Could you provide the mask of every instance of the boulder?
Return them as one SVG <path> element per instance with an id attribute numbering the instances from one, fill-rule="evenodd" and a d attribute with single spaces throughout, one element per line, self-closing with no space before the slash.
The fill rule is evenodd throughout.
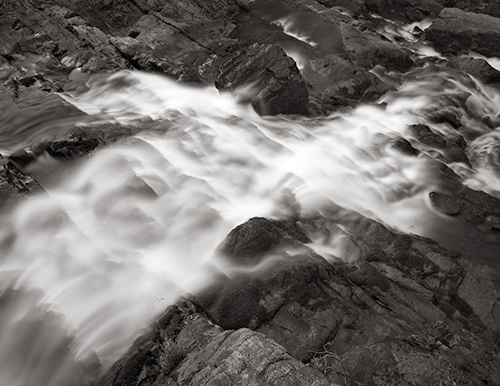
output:
<path id="1" fill-rule="evenodd" d="M 279 246 L 291 246 L 309 242 L 310 240 L 296 224 L 292 221 L 285 221 L 271 220 L 256 217 L 237 227 L 230 232 L 219 248 L 220 252 L 231 259 L 232 261 L 239 262 L 255 263 L 264 254 L 270 252 L 275 248 Z"/>
<path id="2" fill-rule="evenodd" d="M 467 12 L 481 13 L 490 15 L 496 17 L 500 17 L 500 4 L 495 0 L 481 0 L 472 2 L 468 0 L 439 0 L 437 1 L 447 7 L 454 8 L 459 8 Z"/>
<path id="3" fill-rule="evenodd" d="M 458 69 L 469 74 L 483 82 L 487 84 L 492 83 L 496 83 L 500 82 L 500 72 L 492 67 L 489 63 L 482 59 L 476 59 L 469 57 L 458 57 L 450 60 L 450 66 L 455 69 Z"/>
<path id="4" fill-rule="evenodd" d="M 500 47 L 498 44 L 497 38 L 500 32 L 500 19 L 487 15 L 468 12 L 463 11 L 457 8 L 444 8 L 439 15 L 439 16 L 425 32 L 426 39 L 437 49 L 445 54 L 456 54 L 464 52 L 474 51 L 487 57 L 500 56 Z"/>
<path id="5" fill-rule="evenodd" d="M 433 18 L 437 16 L 443 7 L 438 1 L 434 0 L 365 0 L 364 2 L 366 7 L 369 11 L 377 13 L 386 18 L 395 20 L 412 21 L 418 21 L 427 18 Z"/>
<path id="6" fill-rule="evenodd" d="M 275 45 L 254 44 L 249 47 L 238 49 L 221 64 L 220 74 L 216 84 L 217 88 L 222 91 L 226 90 L 237 91 L 243 90 L 242 95 L 242 102 L 250 102 L 257 112 L 261 115 L 292 114 L 307 114 L 308 96 L 306 85 L 295 63 L 280 47 Z"/>
<path id="7" fill-rule="evenodd" d="M 460 213 L 461 207 L 459 200 L 454 196 L 441 193 L 437 192 L 430 192 L 429 197 L 434 208 L 440 212 L 449 215 L 456 215 Z"/>

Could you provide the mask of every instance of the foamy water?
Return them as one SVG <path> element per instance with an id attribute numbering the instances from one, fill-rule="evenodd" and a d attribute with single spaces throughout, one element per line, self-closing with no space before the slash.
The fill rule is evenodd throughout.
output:
<path id="1" fill-rule="evenodd" d="M 0 311 L 0 372 L 9 385 L 21 386 L 34 385 L 42 378 L 44 385 L 68 385 L 73 378 L 79 382 L 108 368 L 126 349 L 143 328 L 180 295 L 204 287 L 225 267 L 213 260 L 214 251 L 231 229 L 254 216 L 277 218 L 313 215 L 334 203 L 403 231 L 434 237 L 430 220 L 441 216 L 429 206 L 428 193 L 442 186 L 434 152 L 423 147 L 418 156 L 406 155 L 394 149 L 393 142 L 403 137 L 418 146 L 407 127 L 414 124 L 429 124 L 434 131 L 456 136 L 450 125 L 429 123 L 425 117 L 448 97 L 468 93 L 467 110 L 460 109 L 460 119 L 479 133 L 467 147 L 468 156 L 475 154 L 475 164 L 448 163 L 470 187 L 496 194 L 500 187 L 496 154 L 497 131 L 479 123 L 481 117 L 490 116 L 495 122 L 500 93 L 467 77 L 423 70 L 408 75 L 399 91 L 383 96 L 386 106 L 366 105 L 347 112 L 319 118 L 287 117 L 260 117 L 247 106 L 238 105 L 237 96 L 219 93 L 213 88 L 187 88 L 158 75 L 123 71 L 89 80 L 87 91 L 61 94 L 66 102 L 86 113 L 87 121 L 78 116 L 79 125 L 97 121 L 137 124 L 146 119 L 165 123 L 165 132 L 145 132 L 119 144 L 101 150 L 83 162 L 60 165 L 59 174 L 46 179 L 46 193 L 25 201 L 4 217 L 0 225 L 1 254 L 0 271 L 3 306 Z M 341 231 L 335 239 L 315 240 L 311 248 L 354 262 Z M 23 142 L 1 144 L 7 153 L 42 135 L 55 134 L 46 123 L 41 134 L 34 125 L 23 129 Z"/>

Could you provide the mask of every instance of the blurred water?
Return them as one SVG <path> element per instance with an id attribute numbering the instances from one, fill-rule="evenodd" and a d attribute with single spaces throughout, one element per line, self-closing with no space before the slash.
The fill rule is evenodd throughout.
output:
<path id="1" fill-rule="evenodd" d="M 486 115 L 495 123 L 500 94 L 468 77 L 429 68 L 405 75 L 399 90 L 383 97 L 384 106 L 368 105 L 326 117 L 259 117 L 250 107 L 239 105 L 237 95 L 219 94 L 214 88 L 187 88 L 158 75 L 124 71 L 92 78 L 82 87 L 60 95 L 67 103 L 64 111 L 29 125 L 10 123 L 11 130 L 0 141 L 4 153 L 12 152 L 44 137 L 57 137 L 69 122 L 82 126 L 104 122 L 135 124 L 147 119 L 165 123 L 166 132 L 145 132 L 119 144 L 102 150 L 82 162 L 58 164 L 57 172 L 43 178 L 46 193 L 32 198 L 2 216 L 0 223 L 0 373 L 7 384 L 16 386 L 81 384 L 108 368 L 126 349 L 141 330 L 181 294 L 208 285 L 223 267 L 211 259 L 217 246 L 232 228 L 254 216 L 281 218 L 312 215 L 334 203 L 401 230 L 453 242 L 454 222 L 434 211 L 428 201 L 428 192 L 442 189 L 444 182 L 440 166 L 446 163 L 468 186 L 498 195 L 498 132 L 481 122 Z M 445 123 L 431 123 L 427 117 L 434 111 L 449 107 L 450 98 L 466 95 L 467 104 L 454 106 L 464 126 L 470 126 L 476 135 L 468 139 L 466 153 L 474 163 L 450 162 L 437 150 L 423 148 L 418 156 L 406 154 L 394 148 L 394 142 L 403 138 L 419 147 L 407 126 L 422 123 L 449 137 L 458 136 L 456 129 Z M 315 240 L 313 247 L 352 261 L 340 235 L 332 240 Z"/>

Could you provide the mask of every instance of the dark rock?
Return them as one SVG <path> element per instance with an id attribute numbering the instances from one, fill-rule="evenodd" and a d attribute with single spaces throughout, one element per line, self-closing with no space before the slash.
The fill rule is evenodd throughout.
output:
<path id="1" fill-rule="evenodd" d="M 495 0 L 484 0 L 476 1 L 472 2 L 468 0 L 437 0 L 446 7 L 453 8 L 459 8 L 467 12 L 481 13 L 486 14 L 497 17 L 500 17 L 500 4 Z"/>
<path id="2" fill-rule="evenodd" d="M 414 64 L 409 51 L 381 38 L 379 34 L 369 30 L 360 31 L 350 24 L 341 24 L 341 29 L 344 42 L 346 49 L 350 54 L 352 59 L 362 68 L 370 69 L 376 65 L 380 65 L 389 71 L 394 71 L 404 72 L 410 69 Z"/>
<path id="3" fill-rule="evenodd" d="M 53 157 L 58 158 L 73 159 L 88 154 L 96 148 L 99 144 L 98 140 L 94 138 L 93 139 L 78 141 L 61 141 L 53 142 L 48 145 L 46 149 L 49 154 Z"/>
<path id="4" fill-rule="evenodd" d="M 432 18 L 436 17 L 442 9 L 443 7 L 438 1 L 432 0 L 402 0 L 398 1 L 388 0 L 365 0 L 364 2 L 368 10 L 377 13 L 386 18 L 397 20 L 419 21 L 427 17 Z"/>
<path id="5" fill-rule="evenodd" d="M 458 115 L 457 112 L 453 111 L 450 109 L 445 109 L 434 112 L 429 118 L 430 120 L 435 123 L 446 123 L 450 124 L 453 128 L 457 129 L 458 128 L 462 125 Z"/>
<path id="6" fill-rule="evenodd" d="M 249 90 L 243 101 L 250 101 L 257 112 L 261 115 L 292 114 L 307 114 L 308 94 L 306 86 L 293 60 L 278 46 L 255 44 L 247 48 L 241 49 L 236 51 L 222 63 L 219 77 L 216 83 L 217 88 L 222 91 L 227 90 L 236 91 L 250 85 L 253 89 Z"/>
<path id="7" fill-rule="evenodd" d="M 184 386 L 196 384 L 209 380 L 218 384 L 230 386 L 236 384 L 282 385 L 299 386 L 306 384 L 325 385 L 329 384 L 321 372 L 302 363 L 288 354 L 283 347 L 264 335 L 248 329 L 240 329 L 236 331 L 224 331 L 212 322 L 210 317 L 192 300 L 181 300 L 174 306 L 168 308 L 162 318 L 143 336 L 135 342 L 133 346 L 98 384 L 103 386 L 154 385 L 173 385 Z"/>
<path id="8" fill-rule="evenodd" d="M 426 145 L 434 148 L 441 149 L 446 146 L 446 142 L 440 135 L 436 134 L 432 131 L 431 131 L 429 127 L 425 125 L 413 125 L 409 126 L 409 130 L 412 135 L 420 142 Z"/>
<path id="9" fill-rule="evenodd" d="M 291 221 L 284 221 L 270 220 L 263 218 L 252 218 L 245 223 L 237 227 L 231 231 L 219 248 L 221 253 L 235 261 L 235 262 L 252 263 L 258 262 L 260 257 L 267 252 L 271 252 L 275 248 L 279 246 L 292 245 L 299 245 L 310 241 L 300 228 L 296 224 Z"/>
<path id="10" fill-rule="evenodd" d="M 452 68 L 459 69 L 475 77 L 481 81 L 485 83 L 495 83 L 500 82 L 500 72 L 495 69 L 489 65 L 489 63 L 482 59 L 476 59 L 469 57 L 457 57 L 450 60 L 450 64 Z"/>
<path id="11" fill-rule="evenodd" d="M 6 159 L 0 159 L 0 209 L 16 202 L 18 199 L 43 192 L 43 188 L 31 177 L 25 174 L 20 170 L 11 162 Z"/>
<path id="12" fill-rule="evenodd" d="M 319 3 L 326 7 L 341 7 L 351 12 L 355 15 L 358 15 L 367 10 L 366 9 L 363 0 L 318 0 Z"/>
<path id="13" fill-rule="evenodd" d="M 444 53 L 456 54 L 463 52 L 474 51 L 479 53 L 488 57 L 500 55 L 500 46 L 498 45 L 497 38 L 500 31 L 500 19 L 487 15 L 465 12 L 456 8 L 445 8 L 434 22 L 426 31 L 426 38 L 432 43 L 435 48 Z"/>
<path id="14" fill-rule="evenodd" d="M 402 153 L 407 155 L 414 156 L 418 155 L 419 152 L 410 144 L 410 142 L 403 138 L 398 138 L 392 143 L 391 147 L 396 150 L 401 152 Z"/>
<path id="15" fill-rule="evenodd" d="M 461 212 L 461 208 L 460 201 L 454 196 L 437 192 L 430 192 L 429 197 L 434 208 L 440 212 L 445 214 L 452 215 L 456 215 Z"/>

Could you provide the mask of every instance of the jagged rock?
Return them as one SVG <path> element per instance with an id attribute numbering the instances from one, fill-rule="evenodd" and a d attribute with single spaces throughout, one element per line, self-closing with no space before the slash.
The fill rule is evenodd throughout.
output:
<path id="1" fill-rule="evenodd" d="M 419 152 L 410 144 L 410 142 L 403 138 L 398 138 L 392 143 L 391 147 L 396 150 L 400 151 L 402 153 L 407 155 L 414 156 L 418 155 Z"/>
<path id="2" fill-rule="evenodd" d="M 264 335 L 247 329 L 240 329 L 236 331 L 227 331 L 214 338 L 203 351 L 188 357 L 186 363 L 178 371 L 177 381 L 179 385 L 201 384 L 209 378 L 213 384 L 231 386 L 236 384 L 257 385 L 295 386 L 310 385 L 331 385 L 323 374 L 319 371 L 302 363 L 288 354 L 283 347 Z"/>
<path id="3" fill-rule="evenodd" d="M 26 175 L 11 162 L 3 158 L 0 161 L 0 209 L 13 203 L 18 199 L 42 192 L 43 188 L 30 176 Z"/>
<path id="4" fill-rule="evenodd" d="M 495 83 L 500 82 L 500 72 L 495 69 L 489 65 L 489 63 L 482 59 L 476 59 L 468 57 L 458 57 L 451 60 L 450 64 L 452 68 L 459 69 L 477 78 L 481 81 L 485 83 Z"/>
<path id="5" fill-rule="evenodd" d="M 442 152 L 441 156 L 448 162 L 462 162 L 469 165 L 469 160 L 464 151 L 464 146 L 460 140 L 464 138 L 459 135 L 456 139 L 450 138 L 447 140 L 440 134 L 433 132 L 428 126 L 419 124 L 409 126 L 409 132 L 418 142 L 426 147 L 437 149 Z M 456 120 L 460 122 L 456 116 L 450 111 L 442 110 L 434 113 L 429 117 L 429 121 L 437 123 L 448 123 Z M 451 125 L 456 127 L 456 123 Z"/>
<path id="6" fill-rule="evenodd" d="M 243 100 L 250 101 L 258 113 L 262 115 L 291 114 L 307 114 L 308 92 L 294 61 L 279 47 L 275 45 L 265 45 L 255 44 L 236 51 L 222 63 L 220 75 L 216 83 L 217 89 L 237 91 L 246 87 L 250 87 Z"/>
<path id="7" fill-rule="evenodd" d="M 231 386 L 236 384 L 257 385 L 297 385 L 330 385 L 322 373 L 312 367 L 305 365 L 288 354 L 283 347 L 264 335 L 248 329 L 241 329 L 234 331 L 224 331 L 212 322 L 209 316 L 193 300 L 182 300 L 175 305 L 167 309 L 163 317 L 155 324 L 151 330 L 135 342 L 124 358 L 117 362 L 99 384 L 103 386 L 130 386 L 140 384 L 146 386 L 175 385 L 184 386 L 209 382 L 214 384 Z"/>
<path id="8" fill-rule="evenodd" d="M 439 16 L 429 28 L 425 32 L 426 37 L 433 45 L 438 50 L 446 54 L 455 54 L 465 52 L 474 51 L 488 57 L 496 56 L 500 56 L 500 48 L 497 42 L 497 37 L 500 32 L 500 19 L 487 15 L 465 12 L 456 8 L 444 8 L 439 15 Z"/>
<path id="9" fill-rule="evenodd" d="M 429 127 L 425 125 L 413 125 L 409 127 L 410 133 L 420 142 L 428 146 L 440 149 L 444 148 L 446 145 L 446 141 L 439 135 L 431 131 Z"/>

